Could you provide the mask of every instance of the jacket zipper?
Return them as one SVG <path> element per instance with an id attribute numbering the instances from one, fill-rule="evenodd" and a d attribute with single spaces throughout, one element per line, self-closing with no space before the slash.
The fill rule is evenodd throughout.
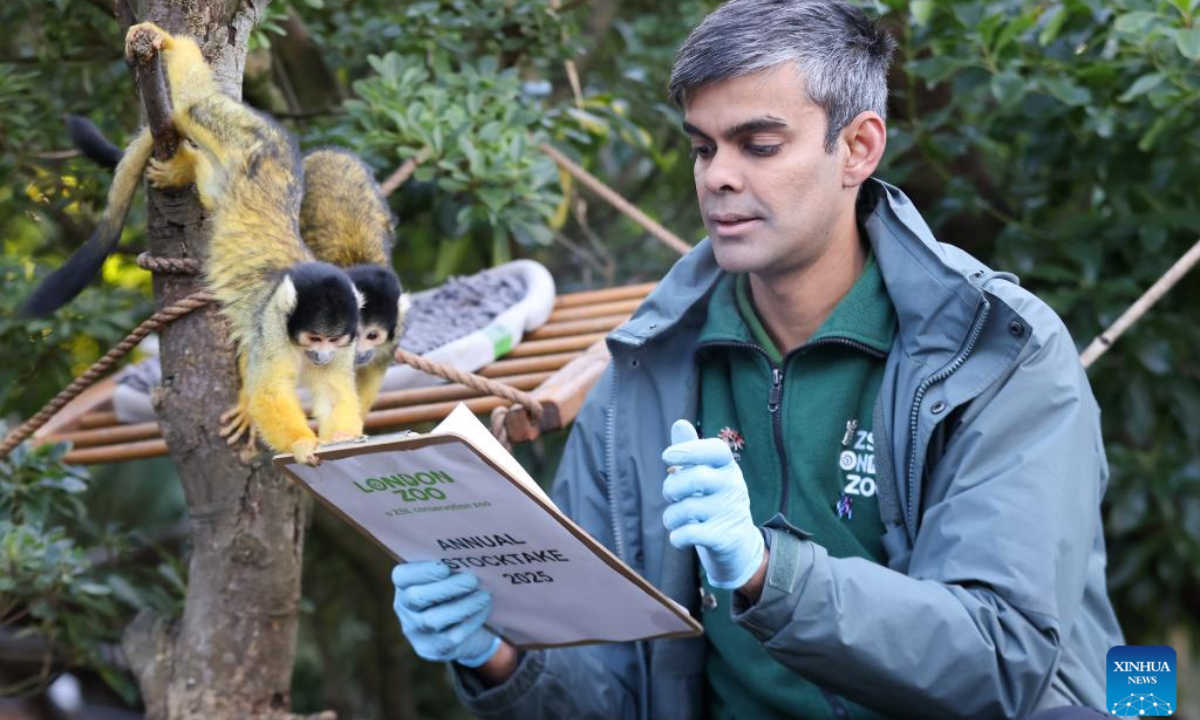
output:
<path id="1" fill-rule="evenodd" d="M 929 387 L 948 378 L 964 364 L 977 343 L 990 311 L 990 302 L 981 294 L 981 308 L 964 347 L 951 363 L 935 374 L 925 379 L 918 387 L 910 414 L 910 436 L 909 440 L 911 449 L 907 481 L 908 490 L 906 501 L 906 522 L 910 524 L 915 516 L 914 504 L 917 492 L 916 472 L 920 409 L 925 394 Z"/>
<path id="2" fill-rule="evenodd" d="M 858 349 L 877 358 L 883 358 L 887 355 L 866 344 L 847 338 L 833 336 L 819 339 L 805 344 L 791 351 L 784 356 L 781 365 L 776 365 L 764 348 L 754 343 L 731 341 L 721 341 L 705 343 L 698 348 L 722 347 L 751 349 L 759 353 L 767 360 L 772 372 L 772 383 L 769 395 L 768 408 L 772 423 L 774 442 L 780 466 L 781 484 L 780 498 L 778 512 L 786 517 L 790 499 L 790 486 L 787 470 L 787 455 L 783 437 L 781 408 L 783 396 L 783 384 L 786 366 L 793 354 L 804 353 L 815 347 L 838 344 Z"/>
<path id="3" fill-rule="evenodd" d="M 625 563 L 624 543 L 619 520 L 616 500 L 615 435 L 615 418 L 617 394 L 617 384 L 618 374 L 614 366 L 606 423 L 606 445 L 605 462 L 607 473 L 607 479 L 606 486 L 615 553 L 618 559 Z"/>

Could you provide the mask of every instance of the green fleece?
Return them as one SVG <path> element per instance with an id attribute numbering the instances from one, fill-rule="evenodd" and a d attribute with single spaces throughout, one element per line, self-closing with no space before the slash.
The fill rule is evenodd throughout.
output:
<path id="1" fill-rule="evenodd" d="M 872 254 L 859 278 L 815 334 L 802 346 L 782 354 L 774 345 L 754 310 L 746 275 L 725 276 L 714 291 L 697 353 L 701 380 L 699 423 L 703 437 L 721 437 L 731 444 L 748 485 L 753 519 L 760 525 L 781 512 L 791 524 L 806 531 L 834 557 L 860 557 L 878 563 L 886 560 L 880 539 L 883 531 L 876 494 L 872 423 L 873 411 L 896 328 L 895 312 Z M 731 621 L 730 592 L 710 587 L 701 577 L 704 592 L 715 597 L 717 607 L 702 613 L 709 649 L 706 671 L 714 719 L 881 718 L 878 714 L 831 695 L 772 659 L 754 637 Z"/>

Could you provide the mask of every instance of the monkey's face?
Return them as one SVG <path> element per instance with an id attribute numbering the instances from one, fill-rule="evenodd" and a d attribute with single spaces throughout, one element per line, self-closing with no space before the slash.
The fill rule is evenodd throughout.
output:
<path id="1" fill-rule="evenodd" d="M 355 357 L 356 366 L 362 366 L 371 362 L 374 358 L 378 347 L 388 342 L 393 336 L 393 331 L 376 322 L 363 322 L 359 327 L 355 345 L 356 352 Z"/>
<path id="2" fill-rule="evenodd" d="M 391 268 L 377 265 L 359 265 L 347 269 L 347 274 L 365 300 L 360 312 L 360 319 L 356 342 L 355 363 L 360 366 L 370 363 L 374 358 L 379 347 L 393 340 L 397 335 L 399 323 L 402 317 L 401 304 L 401 289 L 399 281 Z"/>
<path id="3" fill-rule="evenodd" d="M 336 336 L 303 330 L 296 335 L 295 341 L 303 350 L 307 359 L 317 365 L 326 365 L 332 360 L 336 351 L 349 345 L 351 338 L 350 334 L 342 334 Z"/>

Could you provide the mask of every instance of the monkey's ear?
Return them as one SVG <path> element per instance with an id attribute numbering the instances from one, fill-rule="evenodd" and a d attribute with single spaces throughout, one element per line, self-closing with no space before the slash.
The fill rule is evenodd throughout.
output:
<path id="1" fill-rule="evenodd" d="M 277 287 L 273 297 L 273 301 L 280 311 L 285 315 L 290 315 L 296 308 L 298 301 L 298 294 L 290 275 L 285 275 Z"/>
<path id="2" fill-rule="evenodd" d="M 398 310 L 399 316 L 402 320 L 406 316 L 412 305 L 411 298 L 409 293 L 403 293 L 399 296 L 398 305 Z"/>
<path id="3" fill-rule="evenodd" d="M 357 301 L 358 309 L 362 309 L 365 305 L 367 301 L 365 296 L 356 286 L 352 285 L 352 288 Z"/>

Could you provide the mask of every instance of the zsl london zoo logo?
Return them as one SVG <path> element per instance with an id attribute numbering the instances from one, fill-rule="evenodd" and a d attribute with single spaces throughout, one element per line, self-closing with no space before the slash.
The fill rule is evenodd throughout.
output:
<path id="1" fill-rule="evenodd" d="M 1113 715 L 1125 717 L 1156 716 L 1172 716 L 1177 706 L 1176 657 L 1175 650 L 1168 646 L 1117 646 L 1110 649 L 1106 657 L 1107 675 L 1107 690 L 1106 694 L 1108 709 Z"/>

